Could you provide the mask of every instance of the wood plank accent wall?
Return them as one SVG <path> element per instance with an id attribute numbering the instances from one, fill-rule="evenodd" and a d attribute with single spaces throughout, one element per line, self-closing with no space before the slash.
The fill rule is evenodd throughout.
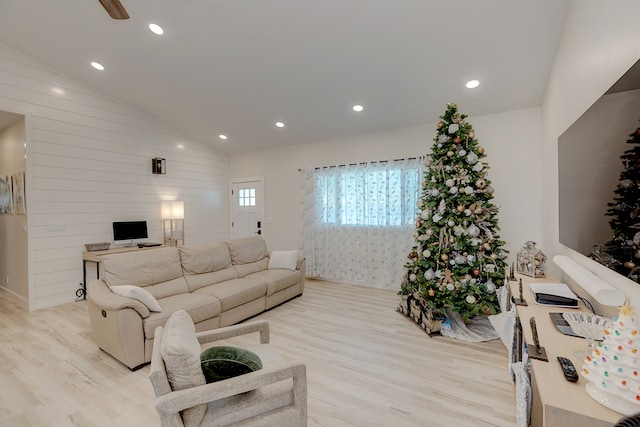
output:
<path id="1" fill-rule="evenodd" d="M 0 44 L 0 109 L 26 115 L 27 151 L 27 189 L 30 271 L 29 310 L 73 301 L 82 276 L 81 254 L 85 243 L 113 241 L 111 225 L 113 221 L 144 220 L 148 222 L 150 241 L 162 242 L 162 233 L 160 210 L 162 200 L 169 199 L 183 200 L 185 204 L 185 242 L 189 244 L 228 239 L 228 175 L 227 156 L 208 145 L 187 139 L 151 117 L 120 102 L 61 75 L 49 67 L 5 45 Z M 151 175 L 151 160 L 154 156 L 166 158 L 167 175 Z M 96 277 L 93 269 L 88 271 L 88 278 Z"/>

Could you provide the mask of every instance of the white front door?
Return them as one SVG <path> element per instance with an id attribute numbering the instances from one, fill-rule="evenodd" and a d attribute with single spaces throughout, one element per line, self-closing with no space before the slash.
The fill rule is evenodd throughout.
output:
<path id="1" fill-rule="evenodd" d="M 264 186 L 262 178 L 248 178 L 246 179 L 232 179 L 231 184 L 231 236 L 233 239 L 253 236 L 262 234 L 262 230 L 264 210 Z"/>

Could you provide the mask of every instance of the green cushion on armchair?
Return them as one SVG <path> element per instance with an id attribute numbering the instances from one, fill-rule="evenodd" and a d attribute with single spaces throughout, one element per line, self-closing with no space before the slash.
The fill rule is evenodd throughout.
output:
<path id="1" fill-rule="evenodd" d="M 216 382 L 262 369 L 262 363 L 259 357 L 255 353 L 243 348 L 228 346 L 214 346 L 203 351 L 200 356 L 202 369 L 207 383 Z"/>

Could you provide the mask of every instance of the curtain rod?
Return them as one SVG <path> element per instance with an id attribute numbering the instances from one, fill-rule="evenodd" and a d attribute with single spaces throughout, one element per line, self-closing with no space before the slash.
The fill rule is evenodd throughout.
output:
<path id="1" fill-rule="evenodd" d="M 418 157 L 412 157 L 395 159 L 389 160 L 385 160 L 365 162 L 353 163 L 336 165 L 315 167 L 314 169 L 316 170 L 333 168 L 351 166 L 363 165 L 377 163 L 386 163 L 392 161 L 396 161 L 412 160 L 421 159 L 425 156 L 420 156 Z M 304 169 L 298 167 L 298 172 L 300 172 Z"/>

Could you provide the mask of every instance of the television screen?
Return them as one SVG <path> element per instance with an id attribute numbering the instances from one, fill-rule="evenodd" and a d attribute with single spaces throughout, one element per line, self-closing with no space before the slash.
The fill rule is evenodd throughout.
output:
<path id="1" fill-rule="evenodd" d="M 114 243 L 133 243 L 136 241 L 140 241 L 148 238 L 147 227 L 147 221 L 129 221 L 127 222 L 113 222 L 113 229 Z"/>

